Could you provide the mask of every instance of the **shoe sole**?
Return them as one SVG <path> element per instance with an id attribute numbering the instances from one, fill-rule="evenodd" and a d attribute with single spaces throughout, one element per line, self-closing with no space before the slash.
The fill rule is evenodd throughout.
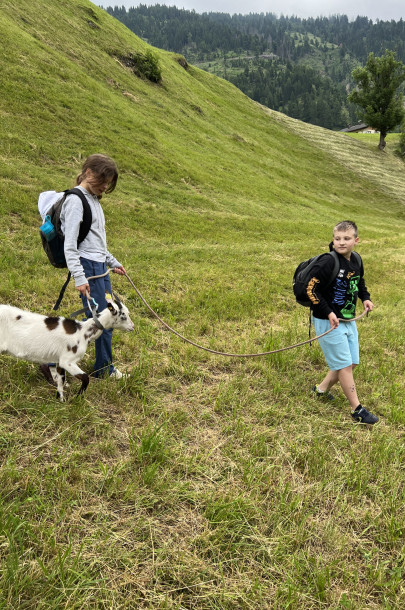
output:
<path id="1" fill-rule="evenodd" d="M 358 420 L 354 418 L 352 418 L 353 422 L 357 424 L 361 424 L 364 425 L 373 426 L 379 422 L 379 419 L 373 422 L 368 422 L 360 420 Z"/>

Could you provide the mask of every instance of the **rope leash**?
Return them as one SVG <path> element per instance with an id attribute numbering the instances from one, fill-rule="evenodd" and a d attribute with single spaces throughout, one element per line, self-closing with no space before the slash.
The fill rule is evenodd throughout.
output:
<path id="1" fill-rule="evenodd" d="M 128 275 L 125 273 L 124 275 L 128 280 L 139 298 L 154 317 L 169 331 L 180 338 L 184 341 L 193 346 L 204 351 L 217 355 L 231 357 L 247 358 L 252 357 L 259 357 L 278 353 L 299 347 L 320 339 L 334 330 L 333 328 L 313 338 L 285 347 L 269 351 L 257 353 L 243 354 L 222 352 L 210 349 L 194 342 L 184 336 L 164 322 L 160 317 L 151 307 Z M 349 320 L 340 320 L 340 322 L 350 322 L 359 320 L 369 313 L 365 310 L 363 313 L 356 317 Z M 87 278 L 89 280 L 105 277 L 112 269 L 108 269 L 104 274 Z"/>

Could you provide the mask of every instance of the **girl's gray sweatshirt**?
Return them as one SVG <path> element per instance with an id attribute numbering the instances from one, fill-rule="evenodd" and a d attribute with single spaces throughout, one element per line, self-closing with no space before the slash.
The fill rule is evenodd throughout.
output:
<path id="1" fill-rule="evenodd" d="M 86 277 L 80 261 L 80 257 L 99 262 L 106 263 L 108 267 L 114 268 L 122 266 L 107 249 L 104 214 L 98 197 L 92 195 L 84 188 L 79 186 L 89 203 L 92 215 L 92 222 L 89 233 L 83 241 L 77 246 L 78 235 L 83 216 L 83 205 L 79 197 L 73 194 L 68 195 L 62 207 L 61 216 L 61 229 L 65 237 L 64 249 L 67 266 L 73 277 L 77 286 L 87 283 Z M 43 218 L 50 207 L 64 194 L 53 191 L 48 191 L 40 194 L 38 204 L 39 210 Z"/>

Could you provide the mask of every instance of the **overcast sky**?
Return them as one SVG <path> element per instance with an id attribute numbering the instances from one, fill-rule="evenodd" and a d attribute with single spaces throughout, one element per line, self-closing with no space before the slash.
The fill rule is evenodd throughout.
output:
<path id="1" fill-rule="evenodd" d="M 386 20 L 405 18 L 405 0 L 281 0 L 179 0 L 178 2 L 161 0 L 158 2 L 147 0 L 140 2 L 132 0 L 93 0 L 94 4 L 105 8 L 109 6 L 124 6 L 128 8 L 137 6 L 141 3 L 148 5 L 161 4 L 190 10 L 194 9 L 198 13 L 206 12 L 243 13 L 264 13 L 269 12 L 278 15 L 296 15 L 300 17 L 308 17 L 327 16 L 337 14 L 346 14 L 351 20 L 358 15 L 366 16 L 374 21 L 377 19 Z"/>

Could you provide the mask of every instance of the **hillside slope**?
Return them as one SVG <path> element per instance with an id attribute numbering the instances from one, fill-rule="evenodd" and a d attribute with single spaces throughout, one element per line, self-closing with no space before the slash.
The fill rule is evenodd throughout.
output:
<path id="1" fill-rule="evenodd" d="M 405 188 L 402 162 L 390 152 L 383 154 L 347 136 L 307 125 L 259 106 L 227 82 L 185 64 L 181 56 L 153 49 L 163 74 L 160 85 L 139 77 L 126 65 L 132 56 L 151 49 L 105 12 L 85 0 L 3 2 L 0 17 L 0 118 L 0 301 L 49 314 L 66 274 L 47 264 L 39 240 L 38 192 L 70 187 L 86 155 L 99 151 L 114 156 L 121 171 L 117 189 L 104 199 L 109 247 L 160 315 L 182 333 L 211 348 L 235 352 L 255 352 L 285 346 L 307 337 L 306 313 L 292 299 L 291 278 L 297 262 L 327 248 L 333 225 L 344 218 L 355 218 L 360 228 L 360 246 L 376 311 L 360 325 L 364 362 L 358 373 L 359 390 L 383 423 L 371 434 L 352 425 L 344 398 L 339 393 L 336 409 L 313 403 L 310 387 L 325 371 L 318 345 L 261 360 L 224 359 L 200 352 L 165 332 L 151 319 L 126 280 L 113 277 L 114 289 L 124 297 L 135 323 L 135 333 L 115 336 L 114 350 L 119 367 L 132 373 L 123 384 L 91 383 L 85 399 L 74 399 L 75 380 L 67 404 L 60 405 L 31 364 L 0 356 L 0 471 L 0 552 L 0 604 L 12 608 L 213 608 L 398 607 L 403 598 L 402 575 L 404 387 L 403 381 Z M 77 309 L 78 298 L 70 285 L 61 310 L 64 316 Z M 91 349 L 82 366 L 91 370 Z"/>
<path id="2" fill-rule="evenodd" d="M 145 215 L 152 232 L 167 240 L 167 227 L 162 219 L 168 215 L 173 223 L 173 212 L 181 215 L 180 234 L 169 237 L 182 242 L 191 230 L 199 236 L 204 229 L 195 220 L 205 210 L 211 213 L 209 241 L 220 232 L 224 216 L 242 215 L 247 226 L 258 217 L 263 219 L 261 241 L 266 242 L 266 230 L 282 235 L 282 244 L 295 243 L 295 234 L 303 231 L 324 240 L 325 228 L 329 238 L 329 226 L 347 210 L 354 210 L 361 225 L 366 217 L 369 226 L 390 227 L 403 217 L 401 182 L 402 164 L 391 156 L 381 157 L 343 135 L 304 127 L 286 119 L 255 104 L 228 83 L 191 67 L 184 69 L 173 54 L 158 52 L 164 80 L 160 86 L 140 79 L 117 58 L 145 50 L 147 46 L 104 12 L 85 2 L 69 1 L 52 6 L 21 2 L 17 9 L 7 2 L 1 18 L 4 47 L 2 61 L 2 125 L 1 152 L 5 167 L 3 197 L 21 213 L 21 221 L 34 224 L 36 192 L 50 188 L 62 188 L 71 182 L 83 157 L 96 150 L 105 151 L 116 159 L 124 177 L 113 203 L 138 207 L 127 227 L 142 239 L 145 226 L 141 220 Z M 35 234 L 28 249 L 41 260 Z M 231 221 L 229 240 L 238 241 Z M 116 215 L 112 215 L 113 228 L 119 224 Z M 387 188 L 391 190 L 390 204 L 386 201 Z M 68 36 L 57 36 L 58 31 L 69 32 Z M 346 162 L 355 159 L 355 168 Z M 114 242 L 114 230 L 109 238 Z"/>

